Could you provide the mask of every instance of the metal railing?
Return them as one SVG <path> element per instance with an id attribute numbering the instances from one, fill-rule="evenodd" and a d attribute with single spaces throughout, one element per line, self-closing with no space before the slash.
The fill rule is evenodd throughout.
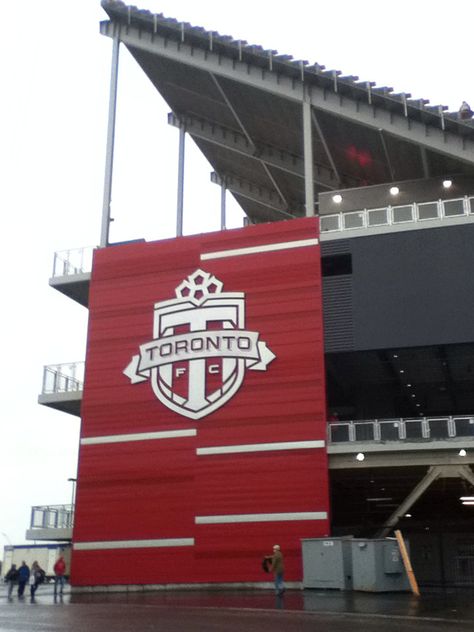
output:
<path id="1" fill-rule="evenodd" d="M 372 209 L 364 209 L 343 213 L 339 213 L 328 215 L 322 215 L 320 219 L 320 227 L 321 233 L 330 233 L 405 224 L 437 220 L 442 221 L 451 218 L 474 215 L 474 197 L 466 197 L 446 200 L 390 206 Z"/>
<path id="2" fill-rule="evenodd" d="M 328 443 L 333 444 L 339 444 L 355 442 L 374 443 L 447 440 L 455 438 L 474 438 L 474 416 L 448 416 L 444 417 L 430 417 L 360 420 L 329 422 L 328 427 Z"/>
<path id="3" fill-rule="evenodd" d="M 80 274 L 90 272 L 92 269 L 92 262 L 94 247 L 84 247 L 82 248 L 72 249 L 56 252 L 54 255 L 53 271 L 52 278 Z"/>
<path id="4" fill-rule="evenodd" d="M 61 393 L 79 391 L 83 390 L 84 372 L 85 363 L 83 361 L 71 363 L 45 366 L 43 372 L 42 394 Z"/>
<path id="5" fill-rule="evenodd" d="M 32 506 L 30 529 L 67 529 L 73 527 L 74 517 L 74 505 L 68 504 L 70 505 L 58 505 L 36 506 Z"/>

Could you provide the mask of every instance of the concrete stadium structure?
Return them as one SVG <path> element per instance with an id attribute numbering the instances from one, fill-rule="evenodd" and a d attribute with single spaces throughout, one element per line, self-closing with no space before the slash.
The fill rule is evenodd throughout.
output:
<path id="1" fill-rule="evenodd" d="M 50 285 L 91 310 L 84 382 L 80 367 L 46 367 L 40 403 L 82 418 L 75 528 L 73 533 L 73 585 L 88 586 L 99 555 L 108 560 L 108 571 L 94 575 L 97 586 L 196 584 L 261 584 L 266 580 L 251 563 L 277 538 L 288 552 L 288 578 L 297 585 L 301 579 L 300 538 L 329 535 L 386 536 L 397 526 L 410 540 L 414 566 L 421 583 L 472 585 L 474 578 L 473 508 L 464 501 L 474 490 L 474 283 L 474 124 L 470 113 L 447 112 L 445 108 L 314 65 L 111 0 L 102 1 L 109 18 L 100 28 L 113 44 L 106 171 L 100 247 L 94 251 L 57 253 Z M 116 245 L 108 243 L 119 47 L 125 45 L 171 108 L 167 123 L 179 129 L 179 186 L 176 240 Z M 191 136 L 214 169 L 211 178 L 222 191 L 222 232 L 192 237 L 182 237 L 183 185 L 186 135 Z M 230 192 L 247 215 L 249 225 L 236 231 L 225 231 L 225 199 Z M 171 304 L 172 294 L 196 314 L 188 321 Z M 231 305 L 236 315 L 217 311 L 212 320 L 202 318 L 203 310 Z M 127 523 L 128 507 L 143 512 L 145 524 Z M 257 354 L 257 331 L 273 358 Z M 275 492 L 276 472 L 288 472 L 287 481 Z M 234 352 L 222 347 L 236 329 Z M 130 571 L 131 560 L 140 560 L 140 577 Z M 249 327 L 243 321 L 244 297 Z M 255 362 L 260 372 L 245 370 Z"/>

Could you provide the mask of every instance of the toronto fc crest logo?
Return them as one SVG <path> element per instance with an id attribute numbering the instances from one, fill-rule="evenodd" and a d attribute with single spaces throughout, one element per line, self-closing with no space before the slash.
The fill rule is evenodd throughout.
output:
<path id="1" fill-rule="evenodd" d="M 259 337 L 260 333 L 245 330 L 245 293 L 222 292 L 223 283 L 211 274 L 198 269 L 176 288 L 176 299 L 155 303 L 154 315 L 153 340 L 140 345 L 139 354 L 134 356 L 124 372 L 133 384 L 149 380 L 156 396 L 163 404 L 176 413 L 195 420 L 203 418 L 221 407 L 232 398 L 241 386 L 247 369 L 264 371 L 275 356 Z"/>

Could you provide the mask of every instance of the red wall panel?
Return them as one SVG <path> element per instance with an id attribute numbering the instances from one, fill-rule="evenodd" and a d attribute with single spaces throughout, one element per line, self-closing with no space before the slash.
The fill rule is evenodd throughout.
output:
<path id="1" fill-rule="evenodd" d="M 286 579 L 301 580 L 300 538 L 328 535 L 328 519 L 308 519 L 308 513 L 329 512 L 327 458 L 324 446 L 262 451 L 262 444 L 326 440 L 326 418 L 319 245 L 303 241 L 317 238 L 317 219 L 311 218 L 158 242 L 123 245 L 96 251 L 90 290 L 90 313 L 83 408 L 72 578 L 76 585 L 261 581 L 269 580 L 260 569 L 260 559 L 276 543 L 281 545 L 286 561 Z M 134 384 L 123 372 L 141 346 L 154 340 L 154 304 L 176 299 L 175 289 L 199 268 L 223 283 L 222 293 L 245 293 L 245 332 L 256 332 L 275 356 L 264 370 L 246 370 L 240 389 L 221 407 L 197 420 L 171 409 L 156 397 L 150 379 Z M 192 386 L 187 377 L 198 359 L 171 364 L 173 393 L 186 397 Z M 223 382 L 223 360 L 205 360 L 206 396 Z M 257 445 L 256 451 L 207 455 L 205 448 Z M 125 439 L 111 443 L 118 435 L 186 431 L 188 435 L 163 438 L 147 434 L 139 440 Z M 210 253 L 252 248 L 256 251 L 219 257 L 205 258 Z M 184 546 L 160 546 L 161 540 L 190 539 Z M 222 332 L 223 321 L 216 318 L 206 332 Z M 189 325 L 176 325 L 171 334 L 187 334 Z M 151 369 L 167 380 L 167 369 Z M 185 377 L 177 375 L 177 369 L 186 369 Z M 212 524 L 217 515 L 225 521 Z M 238 334 L 239 328 L 223 331 Z M 303 517 L 290 519 L 303 511 Z"/>

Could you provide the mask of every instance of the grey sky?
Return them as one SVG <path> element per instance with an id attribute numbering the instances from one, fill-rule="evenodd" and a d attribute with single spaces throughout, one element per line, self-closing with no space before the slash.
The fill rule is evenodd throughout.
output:
<path id="1" fill-rule="evenodd" d="M 0 544 L 23 543 L 32 505 L 70 502 L 71 486 L 66 479 L 76 474 L 79 419 L 37 405 L 43 365 L 84 359 L 87 311 L 48 287 L 54 251 L 98 244 L 100 229 L 111 41 L 99 35 L 98 21 L 106 18 L 97 0 L 25 0 L 3 4 L 0 55 L 2 62 L 2 98 L 0 102 L 2 248 L 1 391 L 2 395 L 0 437 L 2 484 L 0 488 Z M 372 81 L 457 109 L 464 98 L 474 106 L 471 30 L 474 8 L 472 0 L 457 0 L 454 11 L 433 3 L 403 0 L 389 3 L 376 0 L 274 3 L 241 0 L 238 4 L 214 0 L 143 0 L 138 6 L 271 48 Z M 167 107 L 126 51 L 121 49 L 118 112 L 111 240 L 172 237 L 175 225 L 177 154 L 177 131 L 166 124 Z M 219 189 L 209 182 L 210 167 L 188 141 L 184 227 L 187 234 L 215 230 L 219 225 Z M 231 226 L 241 225 L 241 215 L 235 206 L 230 209 Z"/>

